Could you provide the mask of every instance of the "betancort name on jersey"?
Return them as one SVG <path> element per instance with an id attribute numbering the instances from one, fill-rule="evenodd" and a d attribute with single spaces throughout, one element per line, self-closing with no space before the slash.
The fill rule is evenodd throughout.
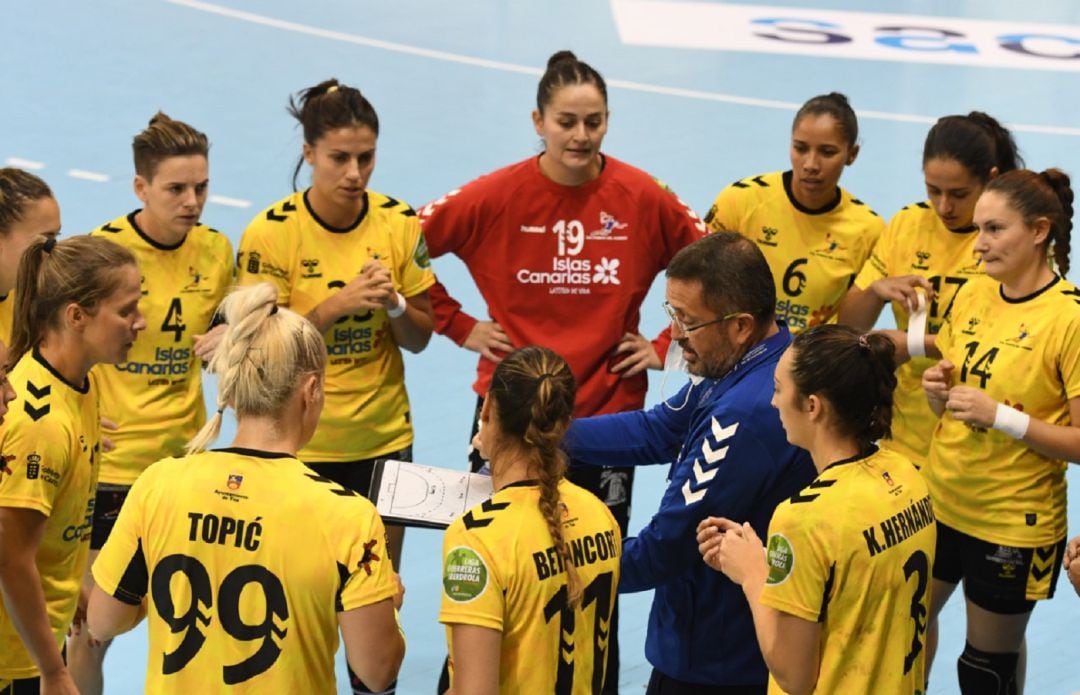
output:
<path id="1" fill-rule="evenodd" d="M 1066 71 L 1080 71 L 1080 27 L 1069 25 L 832 10 L 764 5 L 645 0 L 612 0 L 611 6 L 621 40 L 627 44 L 695 49 L 807 55 L 838 58 Z"/>
<path id="2" fill-rule="evenodd" d="M 549 294 L 590 294 L 592 285 L 621 285 L 619 277 L 620 259 L 612 254 L 603 255 L 597 260 L 579 257 L 588 243 L 616 242 L 628 240 L 626 232 L 628 224 L 619 222 L 615 217 L 605 212 L 600 212 L 599 226 L 588 231 L 580 220 L 560 220 L 549 227 L 556 243 L 555 253 L 548 268 L 522 268 L 517 270 L 515 276 L 519 283 L 549 285 Z M 522 232 L 536 233 L 535 229 L 545 229 L 545 225 L 522 225 Z M 616 247 L 605 244 L 605 250 L 615 251 Z"/>

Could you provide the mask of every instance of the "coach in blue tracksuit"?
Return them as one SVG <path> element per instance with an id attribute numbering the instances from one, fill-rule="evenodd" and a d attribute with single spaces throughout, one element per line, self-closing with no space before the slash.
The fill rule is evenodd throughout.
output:
<path id="1" fill-rule="evenodd" d="M 584 418 L 574 421 L 563 444 L 573 459 L 596 465 L 637 465 L 672 462 L 669 484 L 657 513 L 639 535 L 624 540 L 620 593 L 655 589 L 646 642 L 646 656 L 654 668 L 646 695 L 734 695 L 765 693 L 768 674 L 757 645 L 751 613 L 740 588 L 704 564 L 696 547 L 696 526 L 709 515 L 748 521 L 760 535 L 765 534 L 774 508 L 814 479 L 815 470 L 806 452 L 788 444 L 776 410 L 770 405 L 775 365 L 792 339 L 786 327 L 774 320 L 775 286 L 765 259 L 754 243 L 734 233 L 720 231 L 681 250 L 668 265 L 665 307 L 672 320 L 672 339 L 677 341 L 693 378 L 677 395 L 650 410 Z"/>

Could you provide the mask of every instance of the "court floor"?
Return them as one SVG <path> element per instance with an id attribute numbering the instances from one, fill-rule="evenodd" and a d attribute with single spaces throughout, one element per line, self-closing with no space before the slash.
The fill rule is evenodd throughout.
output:
<path id="1" fill-rule="evenodd" d="M 0 32 L 3 96 L 0 100 L 0 161 L 36 169 L 53 187 L 62 206 L 65 234 L 81 233 L 138 205 L 131 191 L 130 140 L 159 108 L 200 128 L 211 137 L 211 193 L 204 220 L 237 241 L 244 226 L 259 209 L 287 193 L 301 137 L 285 111 L 287 95 L 332 75 L 363 89 L 378 110 L 382 126 L 373 188 L 420 206 L 473 177 L 540 151 L 529 118 L 541 69 L 552 51 L 569 47 L 609 80 L 611 125 L 604 150 L 663 179 L 701 214 L 721 187 L 740 177 L 787 168 L 787 137 L 794 108 L 812 94 L 845 91 L 860 114 L 862 152 L 842 183 L 885 217 L 923 196 L 919 157 L 926 130 L 938 116 L 982 109 L 1011 124 L 1029 166 L 1080 172 L 1080 6 L 1065 0 L 1038 3 L 881 0 L 869 14 L 857 0 L 785 0 L 781 6 L 674 0 L 425 1 L 257 0 L 97 0 L 92 3 L 39 0 L 6 4 Z M 437 337 L 423 354 L 407 358 L 408 388 L 413 397 L 417 461 L 446 466 L 463 465 L 472 405 L 473 355 Z M 409 643 L 398 692 L 431 694 L 446 645 L 437 621 L 440 533 L 413 529 L 407 535 L 403 575 L 408 590 L 402 616 Z M 1036 609 L 1029 633 L 1028 693 L 1053 694 L 1080 691 L 1075 662 L 1080 652 L 1070 626 L 1080 611 L 1080 600 L 1063 581 L 1057 599 Z M 642 693 L 650 668 L 642 657 L 649 593 L 622 600 L 623 693 Z M 145 630 L 118 639 L 107 659 L 107 692 L 140 692 L 146 661 Z M 954 661 L 963 645 L 963 610 L 957 598 L 942 617 L 942 644 L 930 692 L 956 693 Z M 646 524 L 663 490 L 664 466 L 638 472 L 632 529 Z M 476 314 L 484 310 L 459 262 L 439 258 L 434 266 L 447 286 Z M 643 310 L 643 332 L 651 334 L 663 326 L 659 282 Z M 1080 520 L 1080 504 L 1072 494 L 1072 517 Z"/>

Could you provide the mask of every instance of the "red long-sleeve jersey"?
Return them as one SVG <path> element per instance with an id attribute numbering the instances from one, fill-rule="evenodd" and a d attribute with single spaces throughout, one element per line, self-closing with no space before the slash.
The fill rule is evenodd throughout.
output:
<path id="1" fill-rule="evenodd" d="M 642 408 L 647 384 L 645 373 L 624 380 L 610 368 L 621 359 L 614 352 L 624 332 L 638 333 L 640 307 L 652 283 L 679 249 L 703 236 L 707 230 L 701 219 L 664 185 L 642 171 L 608 156 L 599 178 L 580 186 L 563 186 L 542 175 L 537 156 L 485 175 L 425 206 L 418 213 L 432 257 L 453 253 L 465 263 L 488 307 L 491 318 L 501 326 L 515 346 L 543 345 L 565 357 L 578 382 L 577 417 Z M 436 316 L 436 330 L 461 345 L 477 322 L 438 284 L 430 289 Z M 486 393 L 495 364 L 481 356 L 474 391 Z M 669 340 L 665 334 L 656 346 L 663 357 Z"/>

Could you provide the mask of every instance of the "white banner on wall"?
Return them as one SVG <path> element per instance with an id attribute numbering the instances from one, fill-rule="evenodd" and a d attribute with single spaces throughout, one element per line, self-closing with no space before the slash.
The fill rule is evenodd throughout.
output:
<path id="1" fill-rule="evenodd" d="M 826 10 L 759 5 L 650 0 L 611 0 L 611 7 L 621 40 L 626 44 L 694 49 L 804 55 L 824 57 L 1080 72 L 1080 26 L 1025 23 L 958 18 Z"/>

